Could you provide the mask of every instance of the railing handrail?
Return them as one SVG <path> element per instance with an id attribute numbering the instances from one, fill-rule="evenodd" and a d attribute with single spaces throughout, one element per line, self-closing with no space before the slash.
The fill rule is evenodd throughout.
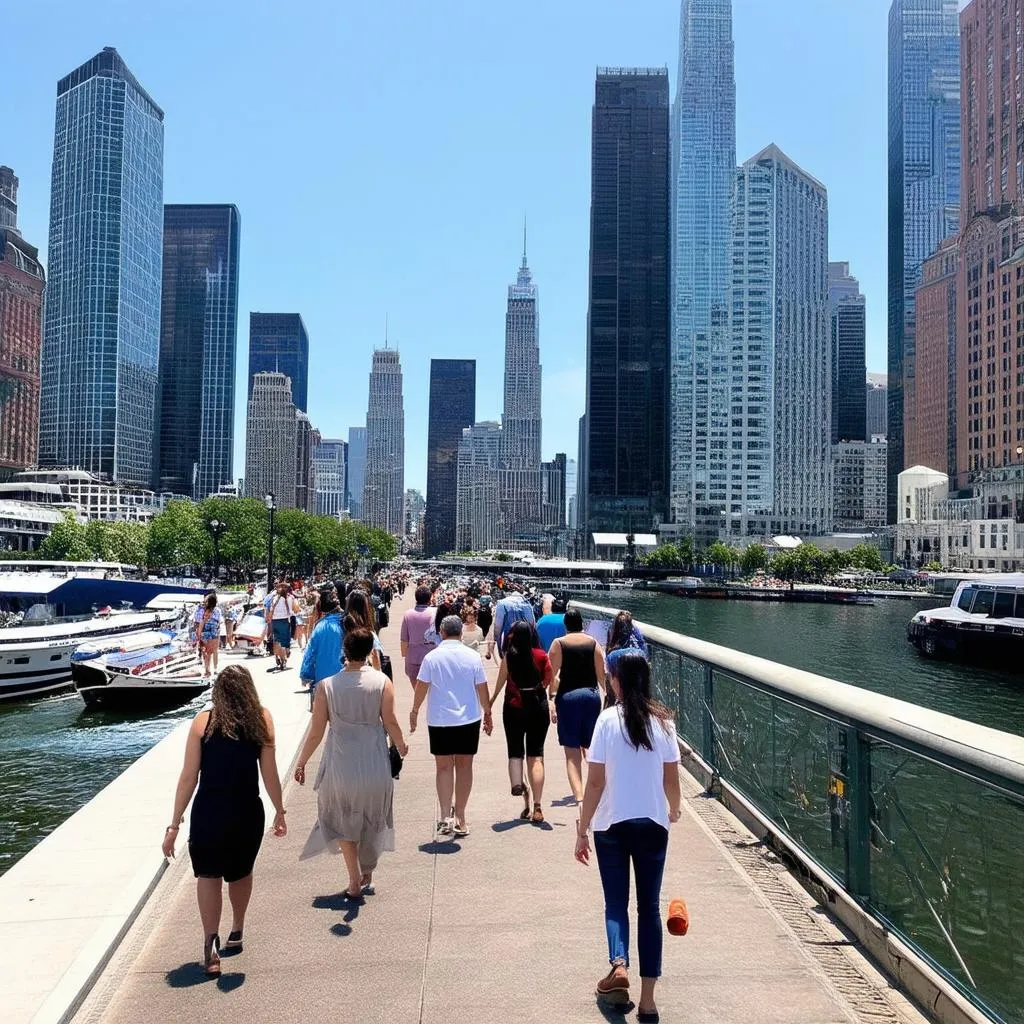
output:
<path id="1" fill-rule="evenodd" d="M 824 716 L 839 720 L 866 733 L 909 748 L 937 762 L 978 776 L 983 780 L 1024 797 L 1024 738 L 826 677 L 741 652 L 646 623 L 634 621 L 646 639 L 755 684 L 767 691 Z M 571 606 L 581 612 L 614 618 L 619 609 L 572 600 Z"/>

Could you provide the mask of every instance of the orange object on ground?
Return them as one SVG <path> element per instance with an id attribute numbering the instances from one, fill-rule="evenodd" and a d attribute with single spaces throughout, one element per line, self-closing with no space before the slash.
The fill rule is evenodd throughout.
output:
<path id="1" fill-rule="evenodd" d="M 670 902 L 667 924 L 668 931 L 674 935 L 686 935 L 689 927 L 689 919 L 688 910 L 685 901 L 681 899 L 677 899 Z"/>

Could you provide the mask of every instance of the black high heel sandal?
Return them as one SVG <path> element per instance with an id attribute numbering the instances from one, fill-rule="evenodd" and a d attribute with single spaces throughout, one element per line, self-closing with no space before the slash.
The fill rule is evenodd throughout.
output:
<path id="1" fill-rule="evenodd" d="M 217 977 L 221 976 L 220 941 L 218 934 L 207 935 L 204 947 L 204 965 L 207 976 Z"/>

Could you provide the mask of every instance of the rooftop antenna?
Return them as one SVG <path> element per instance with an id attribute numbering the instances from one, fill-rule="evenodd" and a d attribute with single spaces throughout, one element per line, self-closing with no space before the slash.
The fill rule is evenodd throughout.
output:
<path id="1" fill-rule="evenodd" d="M 388 314 L 386 311 L 385 318 L 385 349 L 387 350 L 389 346 L 388 333 Z"/>
<path id="2" fill-rule="evenodd" d="M 527 266 L 527 220 L 526 213 L 524 212 L 523 235 L 523 243 L 522 266 L 525 270 Z"/>

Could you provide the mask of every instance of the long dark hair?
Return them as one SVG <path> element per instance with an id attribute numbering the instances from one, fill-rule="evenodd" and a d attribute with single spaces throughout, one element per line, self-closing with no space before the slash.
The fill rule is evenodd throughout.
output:
<path id="1" fill-rule="evenodd" d="M 533 657 L 533 650 L 541 647 L 535 627 L 527 621 L 521 620 L 513 624 L 508 634 L 505 654 L 508 676 L 518 689 L 532 689 L 542 685 L 542 677 Z"/>
<path id="2" fill-rule="evenodd" d="M 367 628 L 372 631 L 376 631 L 376 620 L 374 606 L 368 594 L 361 589 L 355 589 L 348 596 L 345 607 L 346 615 L 355 618 L 360 626 Z"/>
<path id="3" fill-rule="evenodd" d="M 454 608 L 452 604 L 443 602 L 436 608 L 434 623 L 434 629 L 436 633 L 441 634 L 441 624 L 444 619 L 454 613 Z"/>
<path id="4" fill-rule="evenodd" d="M 606 648 L 608 652 L 628 646 L 633 627 L 633 622 L 631 613 L 627 611 L 620 611 L 610 625 L 608 631 L 608 636 Z"/>
<path id="5" fill-rule="evenodd" d="M 643 747 L 648 750 L 654 750 L 651 735 L 651 718 L 663 723 L 671 718 L 670 710 L 650 696 L 650 665 L 640 651 L 622 654 L 609 661 L 609 673 L 617 681 L 620 693 L 619 702 L 623 709 L 623 724 L 629 742 L 636 749 Z"/>
<path id="6" fill-rule="evenodd" d="M 235 740 L 245 740 L 262 746 L 268 742 L 269 732 L 257 692 L 250 672 L 242 665 L 231 665 L 221 671 L 215 680 L 212 696 L 212 708 L 207 727 L 207 735 L 218 733 L 227 738 Z"/>

